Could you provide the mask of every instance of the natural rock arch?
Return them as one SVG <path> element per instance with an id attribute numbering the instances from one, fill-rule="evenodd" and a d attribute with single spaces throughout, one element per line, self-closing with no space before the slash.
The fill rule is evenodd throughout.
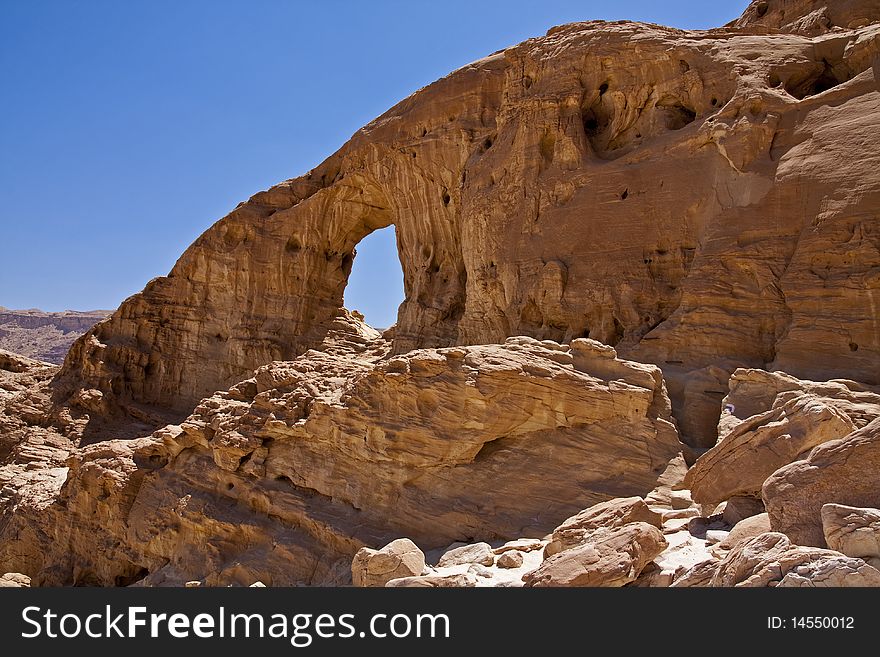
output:
<path id="1" fill-rule="evenodd" d="M 74 345 L 55 384 L 56 401 L 100 418 L 124 406 L 135 415 L 161 408 L 185 414 L 200 398 L 248 377 L 255 367 L 319 347 L 339 317 L 354 245 L 371 230 L 395 224 L 406 295 L 398 314 L 393 350 L 498 342 L 514 334 L 566 342 L 585 335 L 612 345 L 622 356 L 662 366 L 684 435 L 712 441 L 725 380 L 736 367 L 778 368 L 806 378 L 849 377 L 876 384 L 880 346 L 873 312 L 875 227 L 866 208 L 880 191 L 872 168 L 811 169 L 807 154 L 841 164 L 852 135 L 876 133 L 875 88 L 871 67 L 879 49 L 876 38 L 848 50 L 837 33 L 816 37 L 793 35 L 775 44 L 773 63 L 757 58 L 755 40 L 734 32 L 716 37 L 632 23 L 582 23 L 551 29 L 548 34 L 477 61 L 417 92 L 356 133 L 349 142 L 312 172 L 257 194 L 203 234 L 182 256 L 169 275 L 155 280 Z M 800 100 L 784 90 L 787 81 L 830 64 L 843 83 Z M 831 267 L 852 284 L 835 284 L 836 296 L 820 308 L 811 303 Z M 638 50 L 620 48 L 637 38 Z"/>

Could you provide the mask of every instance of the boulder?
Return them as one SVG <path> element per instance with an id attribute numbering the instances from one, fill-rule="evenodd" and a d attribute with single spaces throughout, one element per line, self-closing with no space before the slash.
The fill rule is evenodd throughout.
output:
<path id="1" fill-rule="evenodd" d="M 521 552 L 514 550 L 508 550 L 500 555 L 497 560 L 497 566 L 500 568 L 505 568 L 509 569 L 518 568 L 523 565 L 523 556 Z"/>
<path id="2" fill-rule="evenodd" d="M 452 588 L 475 587 L 477 584 L 477 577 L 472 573 L 466 572 L 443 575 L 429 575 L 402 577 L 389 580 L 384 586 L 388 588 Z"/>
<path id="3" fill-rule="evenodd" d="M 440 567 L 446 567 L 464 564 L 478 564 L 486 566 L 492 566 L 495 560 L 495 556 L 490 545 L 484 542 L 470 544 L 452 548 L 443 554 L 436 564 Z"/>
<path id="4" fill-rule="evenodd" d="M 657 527 L 643 522 L 634 522 L 617 527 L 597 529 L 590 535 L 587 542 L 549 557 L 535 570 L 522 577 L 526 587 L 620 587 L 636 580 L 646 565 L 652 562 L 667 546 L 667 541 Z"/>
<path id="5" fill-rule="evenodd" d="M 811 588 L 828 587 L 880 587 L 880 571 L 860 559 L 839 555 L 821 557 L 815 560 L 798 566 L 788 571 L 777 586 L 782 587 L 807 587 Z"/>
<path id="6" fill-rule="evenodd" d="M 391 580 L 401 578 L 421 575 L 425 567 L 425 560 L 423 552 L 411 541 L 405 538 L 401 538 L 393 541 L 379 550 L 367 548 L 361 548 L 356 554 L 351 566 L 352 578 L 354 585 L 360 587 L 383 587 Z"/>
<path id="7" fill-rule="evenodd" d="M 725 539 L 720 542 L 718 547 L 725 550 L 729 550 L 742 541 L 771 531 L 771 528 L 768 515 L 764 512 L 741 520 L 732 528 Z"/>
<path id="8" fill-rule="evenodd" d="M 765 512 L 763 502 L 759 497 L 743 496 L 733 496 L 726 502 L 722 513 L 722 517 L 724 521 L 733 526 L 747 518 L 761 514 Z"/>
<path id="9" fill-rule="evenodd" d="M 31 579 L 29 576 L 19 573 L 13 573 L 11 572 L 0 575 L 0 588 L 29 588 L 31 585 Z"/>
<path id="10" fill-rule="evenodd" d="M 880 508 L 880 488 L 877 484 L 877 474 L 880 470 L 880 417 L 864 427 L 844 438 L 826 443 L 813 450 L 808 457 L 779 469 L 765 482 L 762 495 L 774 531 L 783 532 L 796 544 L 821 547 L 826 545 L 821 512 L 824 505 L 832 503 L 856 507 Z"/>
<path id="11" fill-rule="evenodd" d="M 676 575 L 669 587 L 682 588 L 709 587 L 720 563 L 717 559 L 710 558 L 693 565 Z"/>
<path id="12" fill-rule="evenodd" d="M 824 504 L 821 509 L 821 517 L 823 532 L 828 547 L 851 557 L 857 557 L 867 560 L 880 560 L 880 510 L 873 508 L 861 508 L 837 504 Z"/>
<path id="13" fill-rule="evenodd" d="M 554 530 L 544 550 L 545 558 L 582 544 L 593 531 L 599 528 L 615 528 L 634 522 L 643 522 L 662 529 L 662 519 L 660 514 L 650 509 L 642 498 L 638 497 L 612 499 L 592 506 L 567 519 Z"/>

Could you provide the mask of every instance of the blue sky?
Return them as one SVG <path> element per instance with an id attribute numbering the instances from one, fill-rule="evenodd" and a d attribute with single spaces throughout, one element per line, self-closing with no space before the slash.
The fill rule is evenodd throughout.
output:
<path id="1" fill-rule="evenodd" d="M 159 0 L 142 1 L 0 0 L 0 255 L 0 305 L 15 308 L 40 307 L 47 310 L 113 308 L 155 276 L 164 275 L 189 243 L 239 202 L 281 180 L 305 173 L 344 143 L 353 132 L 407 95 L 458 67 L 501 48 L 544 33 L 550 26 L 580 20 L 641 20 L 689 28 L 717 27 L 741 14 L 748 1 L 665 0 L 568 1 L 558 0 L 381 1 Z M 380 327 L 393 323 L 402 294 L 392 228 L 362 241 L 345 301 Z"/>

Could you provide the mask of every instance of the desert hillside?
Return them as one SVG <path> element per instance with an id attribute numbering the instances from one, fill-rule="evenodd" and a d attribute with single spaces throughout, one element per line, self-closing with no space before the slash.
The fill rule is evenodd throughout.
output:
<path id="1" fill-rule="evenodd" d="M 75 341 L 59 370 L 0 352 L 0 574 L 35 585 L 158 585 L 565 586 L 880 586 L 880 253 L 880 9 L 874 0 L 761 0 L 728 26 L 690 32 L 645 23 L 595 21 L 563 25 L 459 69 L 398 103 L 307 174 L 255 194 L 199 236 L 172 267 Z M 357 244 L 371 232 L 391 225 L 395 226 L 406 294 L 395 326 L 381 333 L 342 306 Z"/>
<path id="2" fill-rule="evenodd" d="M 73 342 L 96 324 L 110 315 L 112 311 L 82 311 L 44 312 L 37 309 L 13 310 L 0 306 L 0 348 L 32 358 L 55 364 L 61 364 Z"/>

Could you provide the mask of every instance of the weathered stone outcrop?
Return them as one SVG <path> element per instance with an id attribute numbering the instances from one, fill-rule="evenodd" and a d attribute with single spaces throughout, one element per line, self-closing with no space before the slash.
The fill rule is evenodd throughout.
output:
<path id="1" fill-rule="evenodd" d="M 738 366 L 782 369 L 797 376 L 822 379 L 842 376 L 879 384 L 880 336 L 876 329 L 880 255 L 875 211 L 880 198 L 880 97 L 873 67 L 880 49 L 872 2 L 827 8 L 833 30 L 802 29 L 793 24 L 826 3 L 792 2 L 752 6 L 738 25 L 707 32 L 689 32 L 644 24 L 588 22 L 562 26 L 464 67 L 412 95 L 356 133 L 345 146 L 309 173 L 255 195 L 201 235 L 165 277 L 156 279 L 75 344 L 55 385 L 56 404 L 77 404 L 76 390 L 99 390 L 106 403 L 94 416 L 157 405 L 186 416 L 201 398 L 232 385 L 266 362 L 293 358 L 320 343 L 340 308 L 357 243 L 372 230 L 395 224 L 406 295 L 399 311 L 392 350 L 497 342 L 519 334 L 565 342 L 584 335 L 616 346 L 623 356 L 663 366 L 683 432 L 691 443 L 711 446 L 725 379 Z"/>
<path id="2" fill-rule="evenodd" d="M 860 0 L 753 0 L 740 18 L 732 23 L 733 26 L 750 28 L 763 27 L 811 35 L 826 33 L 836 28 L 854 28 L 880 21 L 880 9 L 875 2 Z"/>
<path id="3" fill-rule="evenodd" d="M 80 449 L 65 460 L 63 486 L 37 501 L 17 498 L 12 524 L 0 530 L 0 541 L 16 570 L 33 575 L 37 584 L 128 583 L 149 573 L 148 583 L 220 582 L 281 584 L 346 582 L 352 555 L 363 546 L 379 546 L 404 534 L 430 549 L 464 539 L 542 537 L 570 513 L 617 495 L 647 495 L 680 449 L 658 367 L 615 359 L 614 350 L 583 338 L 567 346 L 515 337 L 503 344 L 416 351 L 379 361 L 388 344 L 367 337 L 357 353 L 309 352 L 295 361 L 272 363 L 257 370 L 254 377 L 204 400 L 187 420 L 140 439 L 103 442 Z M 29 527 L 24 548 L 17 536 Z"/>
<path id="4" fill-rule="evenodd" d="M 832 503 L 858 507 L 880 508 L 880 489 L 877 485 L 877 474 L 880 470 L 880 417 L 871 423 L 844 438 L 826 443 L 814 449 L 806 459 L 794 462 L 778 470 L 765 482 L 762 495 L 774 530 L 785 534 L 796 544 L 811 546 L 825 546 L 821 512 L 823 505 Z"/>
<path id="5" fill-rule="evenodd" d="M 33 387 L 42 381 L 49 379 L 57 373 L 58 369 L 49 363 L 36 360 L 14 353 L 0 349 L 0 408 L 18 393 Z"/>
<path id="6" fill-rule="evenodd" d="M 710 582 L 711 586 L 720 587 L 813 586 L 880 586 L 880 572 L 860 559 L 851 558 L 831 550 L 793 545 L 784 534 L 770 532 L 739 542 L 717 566 Z"/>
<path id="7" fill-rule="evenodd" d="M 718 438 L 722 439 L 741 423 L 772 409 L 778 404 L 793 398 L 796 393 L 804 393 L 821 399 L 822 403 L 843 413 L 857 428 L 861 428 L 880 415 L 880 388 L 849 380 L 813 381 L 798 379 L 783 372 L 771 372 L 754 369 L 738 369 L 731 376 L 728 383 L 729 391 L 723 400 L 724 410 L 718 423 Z"/>
<path id="8" fill-rule="evenodd" d="M 785 396 L 770 410 L 752 417 L 735 427 L 719 443 L 697 459 L 685 478 L 685 486 L 689 488 L 695 501 L 705 504 L 717 503 L 738 495 L 760 497 L 763 483 L 775 470 L 804 456 L 815 446 L 850 434 L 856 428 L 851 420 L 841 412 L 811 394 L 795 394 Z"/>
<path id="9" fill-rule="evenodd" d="M 696 501 L 705 504 L 717 503 L 735 496 L 760 498 L 764 481 L 778 469 L 797 460 L 805 458 L 813 448 L 829 441 L 844 437 L 880 416 L 880 394 L 877 387 L 846 380 L 819 382 L 798 379 L 782 372 L 769 372 L 752 369 L 737 369 L 730 378 L 728 394 L 723 398 L 724 410 L 718 423 L 719 442 L 699 457 L 686 474 L 684 483 Z"/>
<path id="10" fill-rule="evenodd" d="M 168 276 L 155 279 L 73 345 L 60 371 L 0 353 L 0 572 L 19 573 L 37 585 L 229 585 L 350 584 L 404 586 L 800 586 L 880 584 L 880 573 L 860 557 L 824 549 L 824 528 L 842 550 L 862 550 L 862 535 L 830 516 L 829 503 L 877 508 L 880 465 L 880 225 L 880 19 L 873 1 L 770 0 L 752 3 L 742 19 L 717 31 L 689 32 L 645 24 L 588 22 L 564 26 L 468 65 L 409 97 L 356 133 L 340 150 L 310 172 L 255 195 L 209 229 L 182 255 Z M 395 328 L 380 334 L 341 306 L 357 243 L 371 231 L 395 224 L 406 295 Z M 731 498 L 729 519 L 760 511 L 759 492 L 767 512 L 731 526 L 713 503 Z"/>

